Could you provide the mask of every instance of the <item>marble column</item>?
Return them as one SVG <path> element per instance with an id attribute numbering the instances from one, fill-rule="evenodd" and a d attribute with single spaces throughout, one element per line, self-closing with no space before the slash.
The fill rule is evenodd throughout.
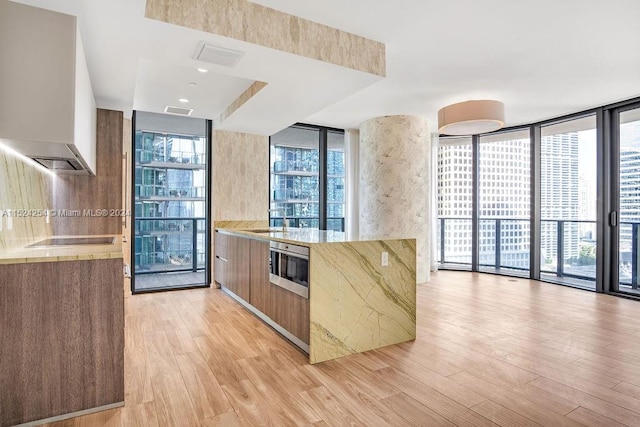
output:
<path id="1" fill-rule="evenodd" d="M 417 248 L 417 283 L 429 281 L 430 259 L 430 222 L 429 203 L 431 188 L 430 160 L 431 152 L 429 127 L 425 117 L 400 115 L 374 118 L 361 124 L 360 131 L 359 230 L 361 237 L 379 237 L 416 238 Z"/>

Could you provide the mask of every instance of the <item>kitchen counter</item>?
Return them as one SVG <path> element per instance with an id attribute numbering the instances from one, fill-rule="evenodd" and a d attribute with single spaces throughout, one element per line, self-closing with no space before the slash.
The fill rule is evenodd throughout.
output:
<path id="1" fill-rule="evenodd" d="M 260 241 L 273 241 L 309 247 L 308 334 L 309 361 L 313 364 L 343 356 L 412 340 L 416 338 L 416 239 L 387 237 L 375 238 L 352 237 L 340 232 L 291 228 L 285 232 L 279 229 L 253 229 L 215 228 L 218 233 Z M 251 265 L 247 262 L 238 270 L 262 272 L 262 260 L 255 264 L 253 257 L 249 257 Z M 248 285 L 239 299 L 245 306 L 252 306 L 253 292 Z M 229 249 L 222 258 L 243 258 L 240 252 Z M 292 311 L 290 306 L 282 312 Z M 216 254 L 219 247 L 216 242 Z"/>
<path id="2" fill-rule="evenodd" d="M 217 231 L 229 234 L 243 236 L 261 240 L 274 241 L 310 247 L 317 244 L 334 243 L 359 242 L 381 240 L 401 240 L 407 238 L 399 237 L 395 238 L 389 237 L 370 237 L 350 236 L 346 233 L 328 230 L 321 230 L 309 228 L 289 228 L 286 232 L 279 228 L 272 228 L 268 229 L 262 228 L 255 229 L 217 228 Z"/>
<path id="3" fill-rule="evenodd" d="M 116 236 L 96 235 L 98 236 L 51 236 L 56 238 L 65 237 L 116 237 L 115 244 L 101 244 L 36 247 L 25 247 L 7 251 L 0 254 L 0 264 L 19 264 L 49 262 L 72 261 L 106 259 L 123 258 L 122 243 L 122 237 L 118 235 Z"/>

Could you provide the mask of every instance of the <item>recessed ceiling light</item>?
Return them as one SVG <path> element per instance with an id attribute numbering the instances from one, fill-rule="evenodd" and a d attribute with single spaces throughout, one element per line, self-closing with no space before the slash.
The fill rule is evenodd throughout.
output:
<path id="1" fill-rule="evenodd" d="M 190 81 L 189 86 L 193 87 L 197 86 L 197 83 L 193 82 L 191 82 Z"/>
<path id="2" fill-rule="evenodd" d="M 188 103 L 189 101 L 189 99 L 183 98 L 179 98 L 178 101 L 182 103 Z"/>
<path id="3" fill-rule="evenodd" d="M 197 70 L 201 73 L 207 73 L 208 71 L 207 69 L 203 68 L 199 68 L 201 67 L 197 68 Z"/>

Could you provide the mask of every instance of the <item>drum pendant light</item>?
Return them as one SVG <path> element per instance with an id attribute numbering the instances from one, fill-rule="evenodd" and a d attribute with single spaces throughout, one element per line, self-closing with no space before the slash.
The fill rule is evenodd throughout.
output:
<path id="1" fill-rule="evenodd" d="M 453 104 L 445 107 L 439 110 L 438 115 L 438 125 L 440 134 L 453 135 L 470 135 L 486 133 L 500 129 L 504 126 L 504 105 L 502 102 L 493 100 L 474 100 Z"/>

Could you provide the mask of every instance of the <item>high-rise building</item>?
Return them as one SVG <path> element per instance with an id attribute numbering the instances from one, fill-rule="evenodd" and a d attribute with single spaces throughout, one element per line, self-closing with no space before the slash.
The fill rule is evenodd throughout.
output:
<path id="1" fill-rule="evenodd" d="M 194 264 L 199 267 L 205 264 L 204 229 L 200 230 L 196 218 L 205 218 L 205 153 L 203 137 L 166 134 L 156 132 L 136 131 L 135 201 L 136 219 L 135 239 L 136 243 L 135 260 L 137 272 L 193 269 Z M 194 243 L 194 233 L 198 241 Z"/>
<path id="2" fill-rule="evenodd" d="M 438 154 L 438 174 L 437 191 L 438 213 L 441 229 L 439 235 L 445 237 L 444 248 L 440 247 L 438 253 L 441 254 L 443 249 L 446 250 L 446 262 L 453 263 L 470 264 L 472 245 L 471 239 L 472 233 L 472 147 L 470 138 L 465 138 L 461 140 L 455 139 L 447 140 L 442 138 Z M 442 246 L 443 242 L 439 239 L 439 245 Z"/>
<path id="3" fill-rule="evenodd" d="M 320 175 L 321 171 L 320 160 L 320 132 L 318 128 L 293 126 L 285 129 L 271 137 L 270 152 L 271 191 L 270 196 L 271 216 L 271 225 L 279 227 L 282 223 L 282 216 L 284 212 L 291 226 L 296 227 L 320 228 Z M 344 231 L 345 197 L 345 170 L 344 137 L 343 132 L 327 131 L 326 172 L 326 211 L 327 221 L 326 228 L 330 230 Z"/>
<path id="4" fill-rule="evenodd" d="M 541 254 L 544 265 L 546 260 L 557 261 L 558 251 L 558 228 L 562 228 L 564 241 L 564 259 L 575 258 L 579 256 L 580 246 L 579 224 L 575 222 L 567 222 L 559 223 L 558 220 L 576 220 L 580 218 L 579 187 L 579 137 L 578 132 L 569 132 L 542 136 L 541 151 Z"/>
<path id="5" fill-rule="evenodd" d="M 479 212 L 479 265 L 496 266 L 496 257 L 499 256 L 499 267 L 507 267 L 520 269 L 529 269 L 529 243 L 530 179 L 529 175 L 530 153 L 530 144 L 527 138 L 480 143 Z M 470 143 L 453 144 L 444 140 L 439 152 L 438 191 L 438 210 L 440 218 L 444 220 L 445 232 L 446 263 L 470 263 L 472 247 L 471 215 L 472 211 L 472 149 Z M 496 248 L 497 227 L 499 227 L 499 249 Z"/>

